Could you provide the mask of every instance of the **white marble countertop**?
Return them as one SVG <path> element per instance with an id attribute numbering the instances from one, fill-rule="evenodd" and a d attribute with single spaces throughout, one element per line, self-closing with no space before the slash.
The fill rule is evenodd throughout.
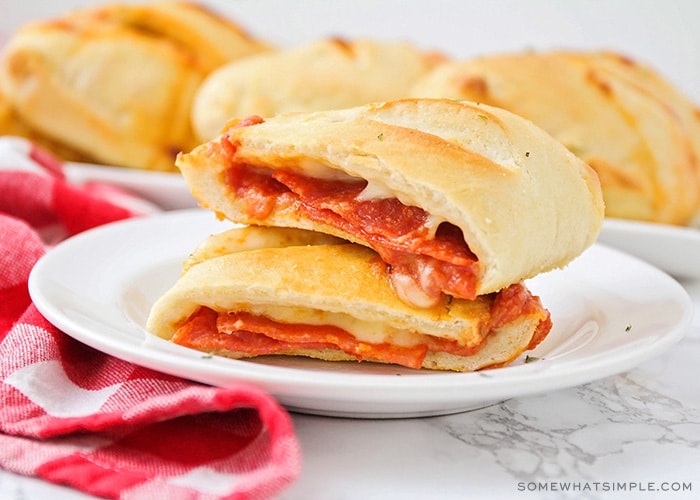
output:
<path id="1" fill-rule="evenodd" d="M 699 499 L 700 495 L 700 280 L 682 283 L 694 299 L 696 314 L 689 332 L 680 342 L 661 355 L 625 373 L 577 387 L 510 400 L 465 413 L 427 418 L 380 420 L 345 419 L 293 414 L 293 420 L 302 449 L 304 463 L 302 475 L 279 497 L 284 500 L 417 499 L 433 498 L 448 499 L 480 498 L 549 499 L 575 498 L 598 499 Z M 0 497 L 4 500 L 31 500 L 49 498 L 57 500 L 83 500 L 91 497 L 69 489 L 0 471 Z"/>

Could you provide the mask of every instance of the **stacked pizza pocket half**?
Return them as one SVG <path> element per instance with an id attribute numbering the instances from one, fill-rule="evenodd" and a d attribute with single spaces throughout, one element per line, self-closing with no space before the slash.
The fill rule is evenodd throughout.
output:
<path id="1" fill-rule="evenodd" d="M 204 351 L 236 357 L 270 354 L 302 355 L 329 360 L 370 360 L 420 368 L 467 371 L 503 365 L 539 343 L 551 329 L 550 314 L 522 282 L 540 273 L 565 266 L 596 240 L 604 212 L 600 185 L 594 171 L 553 138 L 529 122 L 501 109 L 471 103 L 438 99 L 404 99 L 347 109 L 234 120 L 221 136 L 178 157 L 177 163 L 199 203 L 221 217 L 248 226 L 248 231 L 273 234 L 264 244 L 224 245 L 228 250 L 195 258 L 172 289 L 153 307 L 148 329 L 161 336 Z M 287 229 L 334 239 L 279 245 Z"/>

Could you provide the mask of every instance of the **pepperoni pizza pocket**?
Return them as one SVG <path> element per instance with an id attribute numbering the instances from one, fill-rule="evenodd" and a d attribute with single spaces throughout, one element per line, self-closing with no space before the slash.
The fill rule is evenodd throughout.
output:
<path id="1" fill-rule="evenodd" d="M 270 226 L 295 227 L 329 234 L 373 249 L 384 262 L 391 288 L 405 303 L 433 311 L 449 296 L 469 300 L 501 290 L 544 271 L 563 267 L 597 239 L 604 211 L 600 185 L 594 171 L 557 141 L 530 122 L 502 109 L 461 101 L 434 99 L 406 99 L 339 110 L 277 115 L 266 119 L 255 117 L 232 121 L 221 136 L 177 158 L 177 165 L 201 205 L 234 222 Z"/>
<path id="2" fill-rule="evenodd" d="M 179 279 L 153 306 L 147 325 L 149 331 L 174 343 L 205 352 L 235 358 L 275 355 L 304 356 L 332 361 L 367 361 L 395 364 L 412 368 L 465 371 L 505 365 L 542 340 L 551 328 L 550 314 L 522 283 L 513 285 L 500 292 L 481 296 L 473 300 L 447 298 L 428 308 L 417 308 L 399 299 L 392 289 L 387 266 L 372 249 L 352 243 L 328 244 L 310 234 L 288 238 L 282 228 L 256 228 L 253 243 L 248 229 L 232 229 L 223 236 L 215 235 L 196 250 Z"/>

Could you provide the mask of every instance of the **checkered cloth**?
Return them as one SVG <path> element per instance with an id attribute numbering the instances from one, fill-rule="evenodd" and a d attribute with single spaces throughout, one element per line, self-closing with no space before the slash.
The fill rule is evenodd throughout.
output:
<path id="1" fill-rule="evenodd" d="M 71 185 L 61 173 L 61 163 L 22 139 L 4 137 L 0 139 L 0 467 L 19 474 L 35 476 L 105 498 L 136 499 L 234 499 L 274 497 L 298 476 L 301 464 L 300 451 L 290 417 L 269 394 L 245 384 L 225 388 L 202 385 L 146 369 L 109 356 L 77 342 L 48 323 L 31 303 L 26 284 L 33 265 L 52 245 L 72 235 L 95 226 L 130 217 L 143 215 L 151 209 L 141 201 L 113 188 L 99 185 Z"/>

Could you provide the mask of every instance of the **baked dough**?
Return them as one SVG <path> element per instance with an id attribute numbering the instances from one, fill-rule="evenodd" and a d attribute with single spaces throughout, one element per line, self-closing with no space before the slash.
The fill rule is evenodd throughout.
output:
<path id="1" fill-rule="evenodd" d="M 472 100 L 504 108 L 531 120 L 554 136 L 598 172 L 606 204 L 606 214 L 611 217 L 684 225 L 688 224 L 700 208 L 700 113 L 693 103 L 650 67 L 615 53 L 555 51 L 503 54 L 443 63 L 417 82 L 410 94 L 417 97 L 439 97 Z"/>
<path id="2" fill-rule="evenodd" d="M 219 313 L 244 313 L 286 324 L 307 325 L 330 325 L 348 332 L 359 341 L 358 349 L 314 348 L 287 349 L 273 354 L 305 356 L 332 361 L 350 360 L 387 361 L 363 355 L 374 345 L 411 346 L 425 335 L 449 340 L 477 351 L 466 355 L 429 351 L 419 367 L 444 370 L 468 371 L 507 364 L 540 341 L 549 330 L 539 331 L 540 324 L 549 322 L 549 313 L 534 299 L 536 305 L 492 331 L 488 325 L 493 319 L 491 313 L 495 295 L 483 296 L 475 300 L 450 300 L 430 309 L 413 308 L 397 298 L 391 289 L 386 268 L 373 251 L 363 246 L 345 243 L 336 245 L 308 245 L 233 251 L 234 245 L 220 256 L 204 260 L 188 268 L 171 288 L 153 306 L 146 324 L 149 332 L 178 343 L 178 329 L 203 306 Z M 236 358 L 257 356 L 254 343 L 251 352 L 208 346 L 204 351 Z M 295 337 L 306 338 L 305 326 L 298 326 Z M 229 235 L 234 239 L 245 242 L 246 236 Z M 268 240 L 272 244 L 279 233 L 274 233 Z"/>
<path id="3" fill-rule="evenodd" d="M 266 117 L 288 112 L 338 109 L 406 96 L 413 83 L 446 57 L 436 53 L 423 51 L 408 43 L 361 39 L 351 40 L 336 38 L 325 38 L 307 42 L 293 47 L 256 55 L 228 63 L 209 75 L 198 90 L 193 104 L 192 120 L 195 131 L 202 142 L 215 137 L 230 118 L 255 114 Z"/>
<path id="4" fill-rule="evenodd" d="M 11 136 L 20 137 L 29 140 L 44 150 L 49 151 L 58 158 L 65 161 L 86 162 L 90 160 L 87 156 L 47 137 L 35 130 L 23 121 L 8 99 L 0 88 L 0 136 Z"/>
<path id="5" fill-rule="evenodd" d="M 143 5 L 114 4 L 70 12 L 58 18 L 24 25 L 13 36 L 4 48 L 0 62 L 0 87 L 21 120 L 36 133 L 79 153 L 93 162 L 151 170 L 174 171 L 174 158 L 177 152 L 190 149 L 197 144 L 190 123 L 191 103 L 195 92 L 204 77 L 216 68 L 233 59 L 264 50 L 268 47 L 244 33 L 239 26 L 195 4 L 180 2 L 156 2 Z"/>
<path id="6" fill-rule="evenodd" d="M 293 228 L 281 227 L 239 226 L 219 233 L 213 234 L 205 239 L 191 252 L 183 263 L 183 272 L 195 265 L 207 260 L 242 251 L 266 248 L 281 248 L 289 246 L 326 245 L 347 243 L 346 241 L 323 233 Z"/>
<path id="7" fill-rule="evenodd" d="M 557 141 L 530 122 L 507 111 L 484 105 L 444 99 L 405 99 L 340 110 L 280 115 L 268 119 L 234 122 L 220 137 L 178 157 L 177 165 L 201 205 L 234 222 L 273 226 L 297 227 L 322 232 L 377 249 L 362 226 L 353 232 L 304 215 L 300 200 L 285 192 L 280 201 L 258 207 L 259 199 L 239 196 L 231 182 L 245 182 L 245 175 L 235 179 L 231 169 L 247 167 L 265 173 L 294 172 L 321 181 L 368 182 L 360 198 L 375 200 L 399 200 L 404 207 L 418 207 L 429 215 L 424 231 L 436 233 L 444 222 L 461 229 L 464 240 L 477 259 L 475 295 L 491 293 L 545 271 L 564 266 L 595 241 L 602 223 L 604 207 L 596 173 Z M 389 214 L 386 226 L 394 224 Z"/>

